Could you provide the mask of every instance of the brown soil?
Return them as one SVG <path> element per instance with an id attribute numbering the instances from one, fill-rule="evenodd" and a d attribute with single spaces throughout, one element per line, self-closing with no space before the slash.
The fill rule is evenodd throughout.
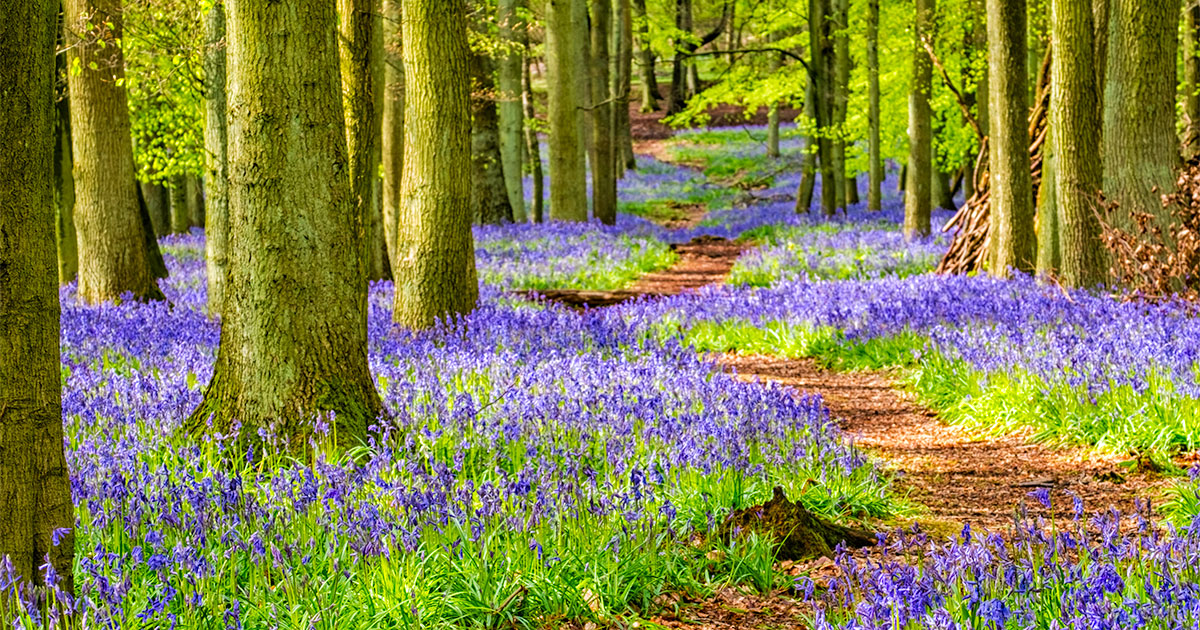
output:
<path id="1" fill-rule="evenodd" d="M 707 285 L 720 283 L 730 271 L 740 254 L 749 247 L 747 243 L 708 236 L 700 236 L 688 243 L 671 246 L 679 257 L 673 266 L 665 270 L 644 275 L 638 282 L 625 291 L 546 290 L 528 293 L 536 298 L 559 302 L 574 308 L 595 308 L 615 305 L 642 297 L 674 295 L 695 290 Z"/>
<path id="2" fill-rule="evenodd" d="M 940 422 L 934 413 L 919 406 L 898 389 L 893 375 L 875 372 L 839 372 L 820 370 L 811 359 L 791 360 L 760 356 L 722 355 L 719 360 L 726 369 L 736 372 L 739 379 L 777 382 L 799 390 L 821 394 L 840 426 L 858 445 L 884 461 L 896 474 L 899 491 L 929 509 L 916 519 L 935 530 L 954 531 L 968 521 L 974 528 L 1005 532 L 1011 523 L 1014 509 L 1023 501 L 1033 514 L 1049 514 L 1027 494 L 1042 486 L 1051 489 L 1054 511 L 1061 517 L 1070 517 L 1073 503 L 1068 491 L 1080 495 L 1089 514 L 1113 506 L 1128 514 L 1134 509 L 1135 498 L 1155 497 L 1170 481 L 1152 473 L 1130 472 L 1121 463 L 1124 458 L 1081 448 L 1052 449 L 1029 441 L 1029 435 L 986 436 Z"/>

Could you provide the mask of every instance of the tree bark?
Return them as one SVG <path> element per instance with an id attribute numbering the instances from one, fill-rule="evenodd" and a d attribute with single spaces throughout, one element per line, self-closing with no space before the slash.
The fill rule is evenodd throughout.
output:
<path id="1" fill-rule="evenodd" d="M 401 0 L 382 0 L 385 56 L 384 81 L 384 97 L 382 117 L 382 167 L 383 172 L 382 217 L 385 244 L 391 267 L 395 271 L 400 263 L 396 240 L 399 227 L 400 206 L 405 137 L 405 79 L 402 55 L 403 45 Z"/>
<path id="2" fill-rule="evenodd" d="M 531 166 L 532 193 L 531 218 L 536 223 L 541 223 L 545 220 L 544 203 L 544 177 L 541 157 L 540 142 L 536 128 L 531 125 L 525 125 L 525 134 L 526 157 Z M 523 38 L 527 59 L 524 65 L 522 92 L 522 97 L 526 120 L 531 121 L 536 120 L 530 66 L 534 62 L 529 54 L 529 44 L 527 34 Z"/>
<path id="3" fill-rule="evenodd" d="M 226 20 L 224 2 L 219 0 L 211 8 L 206 19 L 205 81 L 206 93 L 205 143 L 206 177 L 208 184 L 208 201 L 205 232 L 208 310 L 210 317 L 220 317 L 228 271 L 229 210 L 228 203 L 228 164 L 226 78 Z"/>
<path id="4" fill-rule="evenodd" d="M 322 0 L 295 0 L 285 3 L 265 3 L 254 0 L 227 0 L 227 42 L 228 102 L 236 104 L 228 111 L 229 275 L 223 303 L 220 345 L 213 374 L 201 404 L 186 424 L 192 434 L 228 433 L 237 422 L 243 442 L 258 443 L 260 428 L 295 449 L 304 449 L 318 421 L 330 421 L 330 438 L 343 446 L 359 443 L 383 409 L 367 364 L 366 268 L 363 254 L 365 227 L 360 201 L 351 189 L 337 45 L 338 18 L 333 3 Z"/>
<path id="5" fill-rule="evenodd" d="M 478 290 L 471 225 L 471 183 L 461 175 L 470 167 L 470 92 L 468 80 L 469 53 L 463 4 L 456 2 L 448 5 L 437 0 L 404 0 L 404 62 L 407 81 L 406 117 L 407 121 L 400 226 L 398 238 L 399 263 L 394 270 L 396 285 L 394 317 L 397 323 L 415 329 L 431 327 L 436 320 L 470 312 L 476 305 Z"/>
<path id="6" fill-rule="evenodd" d="M 904 233 L 907 239 L 930 235 L 931 229 L 932 123 L 932 114 L 929 100 L 931 88 L 931 62 L 925 50 L 923 40 L 932 35 L 932 20 L 935 9 L 935 0 L 916 0 L 916 7 L 914 24 L 913 79 L 909 99 L 909 143 L 910 147 L 905 194 L 905 209 Z"/>
<path id="7" fill-rule="evenodd" d="M 632 66 L 633 44 L 631 5 L 630 0 L 615 0 L 615 27 L 617 31 L 614 38 L 617 48 L 613 87 L 617 144 L 618 177 L 623 177 L 626 170 L 637 169 L 636 158 L 633 150 L 631 122 L 629 109 L 632 84 Z"/>
<path id="8" fill-rule="evenodd" d="M 1042 181 L 1038 189 L 1037 218 L 1037 274 L 1041 276 L 1050 275 L 1057 276 L 1060 270 L 1059 215 L 1056 180 L 1057 176 L 1056 157 L 1053 145 L 1053 136 L 1047 138 L 1043 153 Z"/>
<path id="9" fill-rule="evenodd" d="M 161 183 L 153 182 L 141 182 L 140 186 L 151 218 L 152 227 L 156 236 L 160 237 L 171 233 L 170 190 Z"/>
<path id="10" fill-rule="evenodd" d="M 1072 0 L 1052 0 L 1052 38 L 1053 54 L 1051 64 L 1052 81 L 1049 123 L 1052 144 L 1055 150 L 1055 174 L 1059 211 L 1059 232 L 1061 279 L 1064 285 L 1075 287 L 1093 286 L 1103 281 L 1106 258 L 1102 250 L 1098 217 L 1101 183 L 1100 137 L 1101 133 L 1097 107 L 1099 94 L 1093 62 L 1094 48 L 1093 14 L 1090 6 Z"/>
<path id="11" fill-rule="evenodd" d="M 832 155 L 837 206 L 844 211 L 849 200 L 846 162 L 845 124 L 847 119 L 849 92 L 849 76 L 850 68 L 848 22 L 849 15 L 849 0 L 832 0 L 832 18 L 834 66 L 832 90 L 833 96 L 832 106 L 834 139 Z"/>
<path id="12" fill-rule="evenodd" d="M 178 234 L 186 234 L 190 229 L 190 215 L 188 205 L 187 175 L 178 174 L 171 177 L 170 196 L 170 217 L 171 233 Z"/>
<path id="13" fill-rule="evenodd" d="M 639 24 L 638 33 L 638 43 L 641 60 L 641 76 L 642 92 L 641 112 L 647 113 L 659 110 L 660 88 L 657 81 L 655 55 L 649 44 L 649 31 L 646 4 L 646 0 L 634 0 L 633 4 Z"/>
<path id="14" fill-rule="evenodd" d="M 495 94 L 495 69 L 493 61 L 486 51 L 472 51 L 469 65 L 472 83 L 471 106 L 471 150 L 472 214 L 477 222 L 488 224 L 498 224 L 512 222 L 513 216 L 504 175 L 500 142 L 499 116 Z"/>
<path id="15" fill-rule="evenodd" d="M 204 202 L 202 185 L 200 179 L 197 175 L 189 173 L 186 177 L 185 181 L 186 187 L 186 202 L 189 227 L 199 227 L 203 228 L 205 226 L 206 210 Z"/>
<path id="16" fill-rule="evenodd" d="M 527 222 L 524 199 L 522 162 L 524 117 L 522 98 L 523 57 L 520 44 L 520 32 L 528 28 L 518 13 L 519 0 L 499 0 L 497 19 L 500 39 L 504 46 L 498 57 L 498 85 L 500 149 L 504 179 L 513 220 L 519 223 Z"/>
<path id="17" fill-rule="evenodd" d="M 835 65 L 830 14 L 830 0 L 810 0 L 810 36 L 812 51 L 812 66 L 816 72 L 813 78 L 814 110 L 815 114 L 814 123 L 817 130 L 817 150 L 821 176 L 821 210 L 826 217 L 836 214 L 839 182 L 836 175 L 833 159 L 833 130 Z"/>
<path id="18" fill-rule="evenodd" d="M 991 136 L 989 144 L 990 186 L 991 197 L 989 271 L 993 276 L 1006 277 L 1012 269 L 1023 272 L 1034 272 L 1036 261 L 1036 242 L 1028 134 L 1029 116 L 1026 65 L 1026 0 L 988 0 L 988 65 L 992 72 L 989 97 Z"/>
<path id="19" fill-rule="evenodd" d="M 56 235 L 59 283 L 66 284 L 75 280 L 78 274 L 78 245 L 74 219 L 75 191 L 71 148 L 69 100 L 65 93 L 57 101 L 56 108 L 55 179 Z M 65 63 L 63 63 L 63 80 L 65 81 Z M 56 65 L 61 56 L 56 55 Z"/>
<path id="20" fill-rule="evenodd" d="M 375 161 L 375 145 L 380 134 L 380 119 L 376 111 L 376 89 L 373 63 L 376 21 L 375 17 L 381 10 L 380 0 L 337 0 L 339 56 L 342 101 L 344 110 L 352 210 L 356 223 L 362 226 L 363 232 L 357 239 L 362 245 L 357 253 L 362 259 L 368 278 L 382 276 L 381 260 L 375 247 L 377 237 L 373 229 L 372 200 L 374 192 L 374 180 L 380 167 Z"/>
<path id="21" fill-rule="evenodd" d="M 880 127 L 881 123 L 878 42 L 878 34 L 880 14 L 879 0 L 868 0 L 866 58 L 867 56 L 868 94 L 869 105 L 868 114 L 869 137 L 868 143 L 869 177 L 867 210 L 878 211 L 882 209 L 882 184 L 884 177 L 884 168 L 881 151 Z"/>
<path id="22" fill-rule="evenodd" d="M 580 125 L 582 98 L 576 76 L 580 64 L 579 49 L 571 40 L 576 30 L 574 26 L 574 5 L 585 0 L 548 0 L 547 6 L 546 47 L 548 83 L 548 99 L 550 191 L 550 218 L 556 220 L 587 221 L 588 215 L 583 133 Z"/>
<path id="23" fill-rule="evenodd" d="M 1183 142 L 1186 157 L 1194 157 L 1200 150 L 1200 52 L 1197 45 L 1200 28 L 1200 4 L 1192 4 L 1184 8 L 1183 53 L 1184 85 L 1184 116 L 1185 128 Z"/>
<path id="24" fill-rule="evenodd" d="M 592 98 L 593 104 L 590 114 L 593 132 L 592 171 L 593 214 L 595 218 L 608 225 L 615 225 L 617 200 L 616 173 L 615 114 L 612 95 L 609 90 L 610 84 L 609 67 L 610 63 L 609 42 L 612 33 L 611 0 L 591 0 L 591 57 L 590 61 Z"/>
<path id="25" fill-rule="evenodd" d="M 773 102 L 769 105 L 767 119 L 767 157 L 773 159 L 780 158 L 780 131 L 779 102 Z M 783 64 L 783 53 L 770 53 L 770 59 L 769 73 L 773 75 L 779 72 Z M 772 33 L 771 42 L 776 42 L 780 37 L 780 32 Z"/>
<path id="26" fill-rule="evenodd" d="M 167 278 L 169 274 L 153 231 L 153 226 L 150 216 L 148 207 L 142 193 L 140 185 L 135 180 L 134 187 L 137 197 L 139 222 L 142 228 L 143 244 L 151 276 L 153 280 Z"/>
<path id="27" fill-rule="evenodd" d="M 1170 220 L 1170 213 L 1162 207 L 1159 195 L 1174 188 L 1176 170 L 1180 163 L 1175 124 L 1176 71 L 1179 0 L 1113 0 L 1110 10 L 1107 82 L 1105 86 L 1103 136 L 1103 189 L 1106 197 L 1120 206 L 1109 218 L 1117 225 L 1130 226 L 1129 212 L 1143 212 L 1157 217 L 1163 226 Z"/>
<path id="28" fill-rule="evenodd" d="M 818 111 L 817 107 L 816 76 L 819 66 L 817 58 L 816 46 L 810 57 L 810 66 L 809 79 L 806 89 L 804 116 L 812 124 L 815 131 L 805 138 L 805 152 L 801 168 L 801 179 L 798 185 L 795 208 L 796 214 L 807 213 L 811 208 L 814 194 L 819 147 L 817 136 L 819 132 L 817 128 Z M 810 23 L 810 36 L 815 37 L 812 33 L 813 27 Z M 810 10 L 816 4 L 810 1 Z"/>
<path id="29" fill-rule="evenodd" d="M 59 343 L 60 312 L 54 238 L 54 58 L 58 0 L 0 0 L 0 59 L 0 112 L 0 144 L 17 150 L 0 151 L 0 557 L 9 556 L 17 577 L 31 584 L 42 584 L 44 572 L 39 569 L 47 556 L 62 580 L 60 587 L 73 594 L 74 517 L 70 485 L 64 454 Z M 10 591 L 0 595 L 0 615 L 5 612 Z"/>
<path id="30" fill-rule="evenodd" d="M 373 121 L 375 132 L 371 142 L 370 173 L 371 195 L 368 213 L 368 280 L 392 279 L 383 210 L 383 180 L 381 174 L 383 143 L 383 114 L 386 88 L 385 79 L 385 61 L 386 53 L 384 42 L 382 3 L 376 0 L 375 10 L 371 17 L 373 23 L 370 64 L 373 87 Z"/>
<path id="31" fill-rule="evenodd" d="M 69 64 L 81 70 L 68 72 L 76 198 L 75 217 L 80 265 L 79 276 L 79 295 L 85 302 L 96 303 L 118 299 L 128 291 L 136 299 L 162 299 L 162 294 L 151 274 L 138 204 L 128 104 L 124 86 L 124 58 L 121 46 L 116 43 L 123 35 L 121 0 L 65 0 L 65 23 Z M 85 29 L 89 21 L 93 30 Z"/>

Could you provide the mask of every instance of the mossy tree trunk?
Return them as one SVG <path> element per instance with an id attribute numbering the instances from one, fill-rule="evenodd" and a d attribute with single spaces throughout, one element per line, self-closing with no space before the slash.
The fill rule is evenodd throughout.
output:
<path id="1" fill-rule="evenodd" d="M 472 214 L 477 222 L 488 224 L 510 223 L 513 219 L 503 168 L 498 105 L 496 101 L 495 64 L 487 51 L 473 50 L 470 59 L 471 91 L 471 150 Z"/>
<path id="2" fill-rule="evenodd" d="M 373 166 L 370 174 L 371 196 L 368 212 L 368 280 L 391 279 L 390 254 L 387 245 L 383 209 L 383 179 L 380 172 L 382 163 L 383 139 L 382 135 L 384 102 L 386 88 L 385 79 L 385 55 L 382 4 L 378 2 L 372 15 L 373 20 L 370 64 L 373 88 L 372 92 L 375 135 L 372 137 L 370 162 Z"/>
<path id="3" fill-rule="evenodd" d="M 186 198 L 189 227 L 205 227 L 206 221 L 206 209 L 202 183 L 200 177 L 194 174 L 189 173 L 186 177 Z"/>
<path id="4" fill-rule="evenodd" d="M 1182 48 L 1184 77 L 1183 90 L 1183 108 L 1185 127 L 1183 142 L 1185 155 L 1190 158 L 1200 152 L 1200 51 L 1197 46 L 1200 39 L 1200 4 L 1190 3 L 1184 10 L 1183 44 Z"/>
<path id="5" fill-rule="evenodd" d="M 1100 240 L 1099 209 L 1101 182 L 1099 93 L 1094 66 L 1094 29 L 1092 8 L 1086 4 L 1070 0 L 1052 0 L 1051 23 L 1053 54 L 1051 65 L 1052 81 L 1049 121 L 1052 145 L 1055 151 L 1055 176 L 1058 207 L 1061 281 L 1067 286 L 1080 287 L 1093 286 L 1103 281 L 1106 260 Z"/>
<path id="6" fill-rule="evenodd" d="M 215 368 L 201 404 L 187 423 L 192 434 L 227 433 L 237 421 L 243 439 L 256 443 L 261 428 L 295 448 L 305 448 L 316 419 L 336 415 L 330 426 L 339 445 L 355 444 L 366 436 L 367 427 L 383 410 L 367 364 L 366 272 L 364 258 L 364 220 L 350 183 L 338 57 L 337 18 L 334 4 L 323 0 L 292 0 L 267 4 L 252 0 L 227 0 L 227 63 L 229 115 L 228 154 L 230 227 L 228 284 L 222 307 L 221 339 Z"/>
<path id="7" fill-rule="evenodd" d="M 908 239 L 929 235 L 931 231 L 932 133 L 932 115 L 930 101 L 932 68 L 930 59 L 924 47 L 924 40 L 932 36 L 933 19 L 935 8 L 934 0 L 916 0 L 914 26 L 913 77 L 909 98 L 909 154 L 905 192 L 905 205 L 904 234 Z"/>
<path id="8" fill-rule="evenodd" d="M 1143 212 L 1158 217 L 1162 225 L 1169 221 L 1170 213 L 1162 206 L 1160 195 L 1174 187 L 1176 170 L 1180 165 L 1175 110 L 1177 48 L 1180 0 L 1113 0 L 1110 8 L 1108 58 L 1104 99 L 1103 140 L 1103 190 L 1107 199 L 1120 207 L 1108 217 L 1117 225 L 1130 226 L 1129 212 Z"/>
<path id="9" fill-rule="evenodd" d="M 798 185 L 795 208 L 797 214 L 808 212 L 812 205 L 814 194 L 819 148 L 816 129 L 817 112 L 816 79 L 815 71 L 817 67 L 815 53 L 810 59 L 810 68 L 814 69 L 809 74 L 809 78 L 806 88 L 804 115 L 814 127 L 814 133 L 808 135 L 805 139 L 805 151 L 801 167 L 801 179 Z"/>
<path id="10" fill-rule="evenodd" d="M 161 237 L 171 233 L 170 200 L 170 190 L 160 183 L 156 182 L 140 182 L 143 196 L 146 202 L 155 236 Z"/>
<path id="11" fill-rule="evenodd" d="M 211 317 L 220 317 L 228 271 L 228 241 L 229 237 L 227 112 L 226 89 L 226 20 L 224 3 L 220 1 L 214 4 L 206 18 L 205 82 L 206 94 L 205 142 L 206 174 L 208 198 L 205 229 L 208 311 Z"/>
<path id="12" fill-rule="evenodd" d="M 174 234 L 186 234 L 190 229 L 190 217 L 188 203 L 187 176 L 183 174 L 178 174 L 171 177 L 169 193 L 170 231 Z"/>
<path id="13" fill-rule="evenodd" d="M 403 57 L 402 0 L 382 0 L 382 18 L 384 57 L 384 66 L 382 120 L 382 168 L 383 174 L 382 197 L 382 217 L 385 245 L 391 268 L 395 270 L 399 262 L 396 242 L 399 225 L 405 134 L 405 83 Z"/>
<path id="14" fill-rule="evenodd" d="M 592 183 L 593 213 L 595 218 L 608 225 L 615 224 L 617 207 L 615 113 L 613 103 L 613 96 L 610 92 L 610 64 L 609 43 L 612 32 L 611 0 L 591 0 L 591 45 L 590 74 L 593 106 L 590 111 L 593 141 L 592 152 Z"/>
<path id="15" fill-rule="evenodd" d="M 500 148 L 505 185 L 514 222 L 523 223 L 527 221 L 523 187 L 524 115 L 522 99 L 522 74 L 524 65 L 521 43 L 521 34 L 527 27 L 519 12 L 519 0 L 499 0 L 497 19 L 500 39 L 505 47 L 499 53 L 497 66 Z"/>
<path id="16" fill-rule="evenodd" d="M 19 149 L 0 151 L 0 557 L 10 557 L 16 576 L 32 584 L 41 584 L 44 572 L 38 568 L 49 558 L 68 592 L 73 592 L 74 515 L 70 484 L 64 455 L 59 338 L 60 310 L 56 266 L 54 192 L 55 113 L 53 80 L 58 0 L 0 0 L 0 59 L 0 112 L 0 144 Z M 10 592 L 0 593 L 0 616 L 7 609 Z M 60 537 L 55 530 L 67 530 Z"/>
<path id="17" fill-rule="evenodd" d="M 639 24 L 638 33 L 638 44 L 641 61 L 641 112 L 647 113 L 659 110 L 660 88 L 657 81 L 655 55 L 650 46 L 649 29 L 646 5 L 646 0 L 633 0 L 634 11 Z"/>
<path id="18" fill-rule="evenodd" d="M 377 16 L 381 9 L 380 0 L 337 0 L 339 22 L 338 35 L 342 101 L 345 118 L 346 143 L 349 161 L 349 178 L 354 218 L 363 231 L 356 238 L 362 244 L 358 254 L 362 259 L 368 277 L 382 276 L 382 263 L 376 245 L 373 216 L 374 183 L 379 169 L 375 145 L 380 135 L 380 117 L 376 110 L 376 79 L 373 58 L 375 54 Z"/>
<path id="19" fill-rule="evenodd" d="M 993 276 L 1004 277 L 1013 269 L 1023 272 L 1034 272 L 1036 261 L 1036 236 L 1034 230 L 1034 212 L 1029 150 L 1028 123 L 1029 116 L 1026 65 L 1026 0 L 988 0 L 988 65 L 991 69 L 989 98 L 991 135 L 989 150 L 991 197 L 989 271 Z"/>
<path id="20" fill-rule="evenodd" d="M 835 65 L 830 0 L 809 0 L 810 24 L 810 37 L 813 73 L 810 77 L 813 85 L 814 123 L 816 130 L 817 158 L 821 175 L 821 210 L 826 217 L 836 214 L 839 182 L 835 172 L 833 131 Z"/>
<path id="21" fill-rule="evenodd" d="M 614 38 L 616 44 L 615 71 L 612 78 L 613 86 L 617 148 L 618 177 L 623 177 L 626 170 L 636 169 L 636 157 L 633 151 L 631 122 L 629 108 L 632 82 L 633 38 L 631 0 L 615 0 L 615 24 L 616 32 Z"/>
<path id="22" fill-rule="evenodd" d="M 767 115 L 767 142 L 766 153 L 768 158 L 775 159 L 780 158 L 780 127 L 779 104 L 776 100 L 769 105 Z M 769 72 L 772 76 L 779 72 L 783 64 L 783 53 L 770 53 Z M 771 39 L 773 43 L 780 39 L 782 33 L 774 32 Z"/>
<path id="23" fill-rule="evenodd" d="M 868 150 L 869 172 L 867 210 L 872 211 L 880 211 L 882 207 L 882 184 L 884 177 L 884 166 L 881 153 L 880 125 L 881 121 L 878 42 L 880 11 L 879 0 L 868 0 L 866 47 L 866 56 L 868 83 Z"/>
<path id="24" fill-rule="evenodd" d="M 406 82 L 405 149 L 397 249 L 399 254 L 394 271 L 396 286 L 394 316 L 396 323 L 415 329 L 431 327 L 435 320 L 469 312 L 475 307 L 478 291 L 471 227 L 471 182 L 463 175 L 470 167 L 470 93 L 468 77 L 469 56 L 465 12 L 461 3 L 444 4 L 436 0 L 403 0 L 404 60 Z"/>
<path id="25" fill-rule="evenodd" d="M 65 284 L 75 280 L 78 274 L 78 245 L 74 219 L 75 191 L 71 148 L 69 99 L 64 89 L 56 103 L 56 137 L 54 158 L 56 227 L 55 234 L 57 246 L 58 270 L 59 283 Z M 56 65 L 62 65 L 61 79 L 65 84 L 66 64 L 57 62 L 63 55 L 56 55 Z"/>
<path id="26" fill-rule="evenodd" d="M 845 210 L 849 199 L 846 157 L 845 125 L 847 118 L 849 99 L 849 81 L 850 65 L 848 24 L 849 14 L 849 0 L 832 0 L 831 27 L 833 34 L 833 73 L 832 126 L 834 134 L 832 162 L 833 161 L 836 203 L 839 209 Z"/>
<path id="27" fill-rule="evenodd" d="M 118 299 L 127 291 L 137 299 L 161 299 L 162 295 L 151 273 L 137 198 L 129 110 L 124 86 L 124 55 L 117 41 L 122 37 L 123 23 L 121 0 L 65 0 L 65 25 L 69 65 L 80 69 L 68 73 L 76 197 L 75 212 L 79 261 L 79 295 L 84 301 L 95 303 Z"/>
<path id="28" fill-rule="evenodd" d="M 1038 275 L 1058 275 L 1060 267 L 1059 220 L 1059 211 L 1057 199 L 1057 187 L 1055 183 L 1057 176 L 1057 162 L 1053 144 L 1053 137 L 1049 136 L 1043 151 L 1043 163 L 1042 182 L 1038 189 L 1037 208 L 1037 262 L 1036 271 Z"/>
<path id="29" fill-rule="evenodd" d="M 541 223 L 545 220 L 544 201 L 544 176 L 541 158 L 540 142 L 536 128 L 531 124 L 526 124 L 525 129 L 525 150 L 526 160 L 530 165 L 532 185 L 532 202 L 530 208 L 530 218 L 536 223 Z M 527 60 L 524 65 L 522 81 L 522 100 L 526 120 L 531 122 L 536 119 L 530 67 L 533 61 L 529 52 L 528 37 L 526 33 L 523 37 Z"/>
<path id="30" fill-rule="evenodd" d="M 579 49 L 571 40 L 576 31 L 574 5 L 585 0 L 547 0 L 546 47 L 548 86 L 548 100 L 550 192 L 550 218 L 557 220 L 586 221 L 588 217 L 585 163 L 583 150 L 584 142 L 580 123 L 582 98 L 576 75 L 580 66 Z"/>

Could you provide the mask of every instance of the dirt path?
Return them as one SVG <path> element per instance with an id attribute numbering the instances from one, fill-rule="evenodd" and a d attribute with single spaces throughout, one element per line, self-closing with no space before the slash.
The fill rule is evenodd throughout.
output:
<path id="1" fill-rule="evenodd" d="M 554 290 L 537 291 L 530 294 L 542 299 L 559 302 L 574 308 L 595 308 L 615 305 L 641 297 L 674 295 L 721 282 L 730 271 L 740 254 L 750 246 L 746 243 L 717 237 L 704 236 L 695 238 L 691 242 L 671 246 L 679 257 L 673 267 L 645 275 L 629 289 L 616 291 Z"/>
<path id="2" fill-rule="evenodd" d="M 1135 498 L 1155 497 L 1170 482 L 1153 474 L 1131 473 L 1120 465 L 1121 457 L 1101 455 L 1086 449 L 1052 449 L 1030 442 L 1027 435 L 979 436 L 959 427 L 941 423 L 933 412 L 919 406 L 897 388 L 894 379 L 885 373 L 824 371 L 809 360 L 789 360 L 761 356 L 723 355 L 719 363 L 742 379 L 778 382 L 801 391 L 820 393 L 844 432 L 866 450 L 884 461 L 897 475 L 898 490 L 929 510 L 916 519 L 939 530 L 956 531 L 967 521 L 974 527 L 1002 531 L 1012 522 L 1013 509 L 1023 500 L 1035 514 L 1046 512 L 1026 495 L 1039 487 L 1051 488 L 1056 513 L 1070 515 L 1073 503 L 1067 491 L 1080 495 L 1090 513 L 1114 506 L 1127 513 L 1133 510 Z"/>

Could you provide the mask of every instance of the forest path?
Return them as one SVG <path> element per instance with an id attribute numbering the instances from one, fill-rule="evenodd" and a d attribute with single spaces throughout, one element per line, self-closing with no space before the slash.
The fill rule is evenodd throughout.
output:
<path id="1" fill-rule="evenodd" d="M 963 427 L 942 423 L 933 412 L 918 405 L 899 386 L 894 375 L 883 372 L 840 372 L 820 369 L 813 360 L 727 354 L 717 357 L 721 366 L 742 380 L 780 383 L 799 391 L 820 394 L 847 438 L 884 463 L 896 476 L 896 490 L 926 509 L 914 517 L 927 530 L 955 533 L 967 522 L 976 530 L 1009 531 L 1016 507 L 1024 501 L 1031 513 L 1050 516 L 1028 493 L 1042 487 L 1051 490 L 1053 512 L 1060 518 L 1070 518 L 1073 512 L 1072 492 L 1081 498 L 1089 514 L 1112 507 L 1131 514 L 1137 498 L 1156 497 L 1170 481 L 1156 474 L 1130 471 L 1121 465 L 1122 457 L 1103 454 L 1087 448 L 1051 448 L 1030 441 L 1028 433 L 1020 432 L 1001 436 L 979 435 Z"/>

